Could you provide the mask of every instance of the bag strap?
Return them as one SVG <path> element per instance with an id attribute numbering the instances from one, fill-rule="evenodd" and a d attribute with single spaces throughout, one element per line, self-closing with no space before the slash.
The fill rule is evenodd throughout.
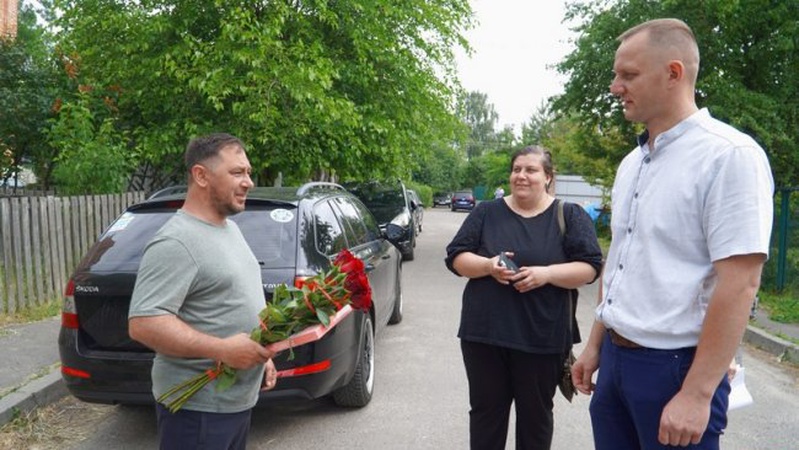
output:
<path id="1" fill-rule="evenodd" d="M 559 228 L 562 236 L 565 238 L 566 228 L 564 213 L 564 202 L 560 200 L 555 200 L 558 202 L 557 207 L 557 216 Z M 569 305 L 569 313 L 567 317 L 570 337 L 573 333 L 573 314 L 574 316 L 573 308 L 574 304 L 573 299 L 573 294 L 571 289 L 568 289 L 568 293 L 569 297 L 568 301 Z"/>

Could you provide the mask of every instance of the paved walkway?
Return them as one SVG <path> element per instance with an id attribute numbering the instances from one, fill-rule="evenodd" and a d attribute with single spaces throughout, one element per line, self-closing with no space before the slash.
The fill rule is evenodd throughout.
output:
<path id="1" fill-rule="evenodd" d="M 16 415 L 56 401 L 68 393 L 64 385 L 60 371 L 58 347 L 58 336 L 60 325 L 60 317 L 33 323 L 0 327 L 0 425 L 10 422 Z M 799 324 L 781 324 L 770 320 L 764 312 L 760 312 L 748 327 L 744 341 L 799 365 Z"/>

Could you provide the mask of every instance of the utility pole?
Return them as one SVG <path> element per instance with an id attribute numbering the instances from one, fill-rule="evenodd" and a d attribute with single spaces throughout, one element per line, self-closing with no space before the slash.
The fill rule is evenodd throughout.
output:
<path id="1" fill-rule="evenodd" d="M 0 39 L 15 39 L 17 34 L 18 6 L 19 0 L 0 0 Z"/>

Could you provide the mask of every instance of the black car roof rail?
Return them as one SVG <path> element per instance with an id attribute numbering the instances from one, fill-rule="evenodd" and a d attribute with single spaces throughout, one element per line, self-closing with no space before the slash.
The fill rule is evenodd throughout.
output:
<path id="1" fill-rule="evenodd" d="M 326 188 L 340 190 L 345 191 L 344 187 L 337 183 L 329 182 L 308 182 L 299 187 L 297 191 L 297 195 L 301 196 L 305 194 L 312 189 L 319 188 Z"/>
<path id="2" fill-rule="evenodd" d="M 187 186 L 183 185 L 178 185 L 176 186 L 172 186 L 164 188 L 153 193 L 147 198 L 148 200 L 162 197 L 175 194 L 187 193 Z"/>

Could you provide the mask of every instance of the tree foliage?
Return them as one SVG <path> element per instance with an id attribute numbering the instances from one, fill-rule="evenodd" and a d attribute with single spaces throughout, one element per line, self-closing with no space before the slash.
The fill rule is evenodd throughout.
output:
<path id="1" fill-rule="evenodd" d="M 797 50 L 799 43 L 799 9 L 794 2 L 776 2 L 764 0 L 711 0 L 700 2 L 685 0 L 654 1 L 650 0 L 631 0 L 619 1 L 595 0 L 570 4 L 567 20 L 578 22 L 576 48 L 558 66 L 558 70 L 569 77 L 563 93 L 551 106 L 558 117 L 579 126 L 572 128 L 574 150 L 586 157 L 581 162 L 586 165 L 592 160 L 604 160 L 614 168 L 633 145 L 635 133 L 642 131 L 640 126 L 625 121 L 619 105 L 608 92 L 614 56 L 618 43 L 615 38 L 630 27 L 647 20 L 663 17 L 676 17 L 686 22 L 696 34 L 701 54 L 701 63 L 696 96 L 699 107 L 708 107 L 713 115 L 753 136 L 768 152 L 777 185 L 799 185 L 799 153 L 795 148 L 799 133 L 799 60 Z"/>
<path id="2" fill-rule="evenodd" d="M 29 6 L 22 5 L 18 15 L 18 33 L 16 39 L 0 38 L 0 179 L 5 179 L 13 176 L 19 172 L 23 163 L 46 165 L 52 153 L 44 135 L 48 118 L 52 117 L 51 108 L 56 95 L 55 67 L 50 57 L 49 36 L 44 28 L 37 24 L 35 11 Z"/>
<path id="3" fill-rule="evenodd" d="M 77 68 L 79 84 L 91 87 L 98 96 L 111 98 L 117 111 L 114 126 L 129 139 L 126 148 L 134 149 L 140 165 L 162 173 L 180 174 L 181 156 L 187 141 L 193 136 L 213 131 L 228 131 L 241 137 L 249 145 L 248 154 L 261 184 L 271 183 L 281 173 L 287 183 L 329 177 L 370 179 L 409 175 L 416 160 L 440 142 L 454 140 L 460 126 L 454 114 L 454 47 L 468 47 L 461 33 L 471 26 L 471 11 L 466 0 L 407 1 L 365 0 L 260 0 L 55 0 L 60 12 L 61 50 Z M 99 116 L 95 129 L 108 118 Z"/>
<path id="4" fill-rule="evenodd" d="M 474 91 L 466 93 L 462 93 L 458 99 L 457 111 L 461 121 L 466 125 L 469 131 L 469 136 L 465 148 L 466 159 L 470 159 L 481 156 L 484 152 L 491 149 L 496 143 L 496 127 L 499 116 L 495 109 L 493 104 L 489 102 L 487 94 L 477 91 Z"/>

